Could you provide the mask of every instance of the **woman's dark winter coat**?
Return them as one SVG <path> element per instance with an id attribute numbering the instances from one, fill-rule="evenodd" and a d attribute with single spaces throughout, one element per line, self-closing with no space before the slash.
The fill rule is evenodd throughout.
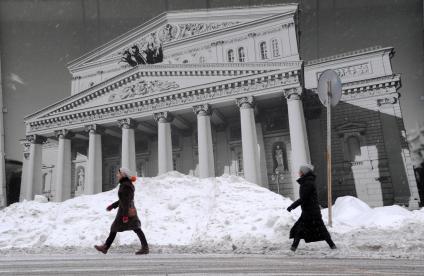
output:
<path id="1" fill-rule="evenodd" d="M 129 208 L 135 208 L 134 201 L 134 194 L 135 188 L 130 179 L 125 177 L 119 181 L 120 183 L 118 194 L 119 200 L 115 202 L 111 205 L 113 209 L 119 207 L 116 217 L 111 227 L 111 232 L 119 232 L 131 230 L 135 230 L 141 228 L 141 224 L 137 214 L 133 217 L 129 217 L 128 214 Z M 124 223 L 123 221 L 123 217 L 128 217 L 128 222 Z"/>
<path id="2" fill-rule="evenodd" d="M 319 205 L 315 183 L 316 176 L 311 172 L 309 172 L 297 180 L 300 185 L 300 191 L 299 189 L 300 198 L 293 203 L 289 208 L 294 209 L 300 205 L 302 210 L 301 216 L 291 229 L 290 234 L 290 238 L 300 239 L 304 239 L 306 243 L 330 239 L 330 236 L 323 222 Z"/>

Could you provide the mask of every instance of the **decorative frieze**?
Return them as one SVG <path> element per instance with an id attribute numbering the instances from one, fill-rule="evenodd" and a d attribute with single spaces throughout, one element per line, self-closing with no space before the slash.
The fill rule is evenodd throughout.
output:
<path id="1" fill-rule="evenodd" d="M 210 116 L 212 113 L 212 109 L 210 105 L 208 104 L 203 104 L 201 105 L 197 105 L 193 106 L 193 110 L 196 115 L 206 116 Z"/>
<path id="2" fill-rule="evenodd" d="M 340 78 L 349 78 L 358 77 L 360 76 L 372 74 L 372 69 L 371 64 L 367 63 L 364 63 L 360 64 L 338 68 L 336 68 L 332 69 L 337 73 Z M 322 71 L 321 72 L 317 72 L 317 78 L 318 80 L 320 76 L 322 72 Z"/>
<path id="3" fill-rule="evenodd" d="M 125 87 L 119 92 L 111 94 L 108 99 L 109 102 L 117 101 L 135 97 L 138 96 L 144 96 L 157 93 L 166 91 L 179 88 L 180 86 L 174 81 L 153 80 L 153 81 L 140 80 L 135 84 L 129 85 Z"/>
<path id="4" fill-rule="evenodd" d="M 153 114 L 154 119 L 158 124 L 158 122 L 163 123 L 168 123 L 173 121 L 174 117 L 170 112 L 164 111 L 166 112 L 158 112 Z"/>

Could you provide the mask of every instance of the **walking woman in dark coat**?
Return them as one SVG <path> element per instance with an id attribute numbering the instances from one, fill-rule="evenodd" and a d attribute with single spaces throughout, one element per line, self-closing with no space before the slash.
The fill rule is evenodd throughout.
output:
<path id="1" fill-rule="evenodd" d="M 313 165 L 302 165 L 299 170 L 299 174 L 300 178 L 296 181 L 300 184 L 300 191 L 299 189 L 300 198 L 287 208 L 289 212 L 300 205 L 302 210 L 301 216 L 291 229 L 290 234 L 290 239 L 294 239 L 291 250 L 295 252 L 301 239 L 304 239 L 306 243 L 326 240 L 331 249 L 336 249 L 336 246 L 332 240 L 330 235 L 326 228 L 322 219 L 320 208 L 318 203 L 318 199 L 315 184 L 315 180 L 316 176 L 313 172 Z"/>
<path id="2" fill-rule="evenodd" d="M 120 184 L 118 192 L 119 200 L 110 205 L 105 209 L 110 212 L 112 209 L 119 208 L 115 219 L 111 227 L 109 236 L 104 245 L 95 245 L 94 247 L 99 251 L 106 254 L 116 236 L 117 232 L 120 232 L 132 230 L 137 234 L 140 240 L 142 248 L 136 252 L 137 255 L 142 254 L 149 254 L 149 248 L 144 234 L 141 229 L 141 224 L 136 211 L 134 203 L 134 193 L 135 189 L 130 179 L 130 171 L 125 168 L 120 168 L 117 175 Z"/>

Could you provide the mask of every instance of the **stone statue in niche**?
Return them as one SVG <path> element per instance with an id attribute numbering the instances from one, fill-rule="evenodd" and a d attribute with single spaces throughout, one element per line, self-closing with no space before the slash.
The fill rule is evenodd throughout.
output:
<path id="1" fill-rule="evenodd" d="M 85 178 L 85 171 L 83 167 L 79 167 L 77 171 L 76 180 L 77 185 L 76 188 L 75 192 L 75 196 L 81 195 L 82 194 L 84 190 Z"/>
<path id="2" fill-rule="evenodd" d="M 274 157 L 276 160 L 277 164 L 277 168 L 274 170 L 277 171 L 277 170 L 281 172 L 286 170 L 284 163 L 283 151 L 280 147 L 280 145 L 277 145 L 274 153 Z"/>
<path id="3" fill-rule="evenodd" d="M 274 171 L 277 175 L 278 174 L 282 173 L 288 170 L 286 154 L 284 149 L 284 145 L 280 142 L 281 143 L 277 143 L 273 148 L 274 148 L 273 153 L 274 167 Z"/>

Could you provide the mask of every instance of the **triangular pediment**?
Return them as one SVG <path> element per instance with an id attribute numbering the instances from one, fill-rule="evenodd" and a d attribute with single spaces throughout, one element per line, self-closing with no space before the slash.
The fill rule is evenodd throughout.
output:
<path id="1" fill-rule="evenodd" d="M 204 10 L 176 11 L 164 13 L 156 17 L 136 28 L 122 35 L 100 47 L 71 62 L 68 67 L 71 71 L 89 64 L 94 64 L 105 61 L 119 60 L 125 52 L 136 46 L 141 54 L 145 58 L 151 44 L 151 49 L 158 49 L 164 45 L 164 51 L 166 51 L 166 45 L 177 41 L 184 40 L 225 29 L 275 15 L 290 12 L 294 12 L 297 8 L 297 4 L 283 4 L 284 5 L 261 6 L 263 7 L 212 9 Z"/>
<path id="2" fill-rule="evenodd" d="M 194 64 L 182 65 L 152 65 L 136 67 L 132 69 L 78 94 L 73 95 L 57 103 L 26 117 L 25 121 L 50 120 L 62 116 L 72 116 L 101 109 L 112 109 L 118 105 L 131 105 L 137 101 L 144 100 L 150 103 L 160 98 L 169 98 L 170 92 L 175 95 L 196 91 L 200 93 L 217 86 L 228 87 L 235 83 L 248 82 L 255 80 L 261 81 L 264 75 L 273 73 L 288 76 L 300 70 L 302 62 L 276 62 L 274 63 L 254 63 L 210 64 L 198 65 Z"/>

